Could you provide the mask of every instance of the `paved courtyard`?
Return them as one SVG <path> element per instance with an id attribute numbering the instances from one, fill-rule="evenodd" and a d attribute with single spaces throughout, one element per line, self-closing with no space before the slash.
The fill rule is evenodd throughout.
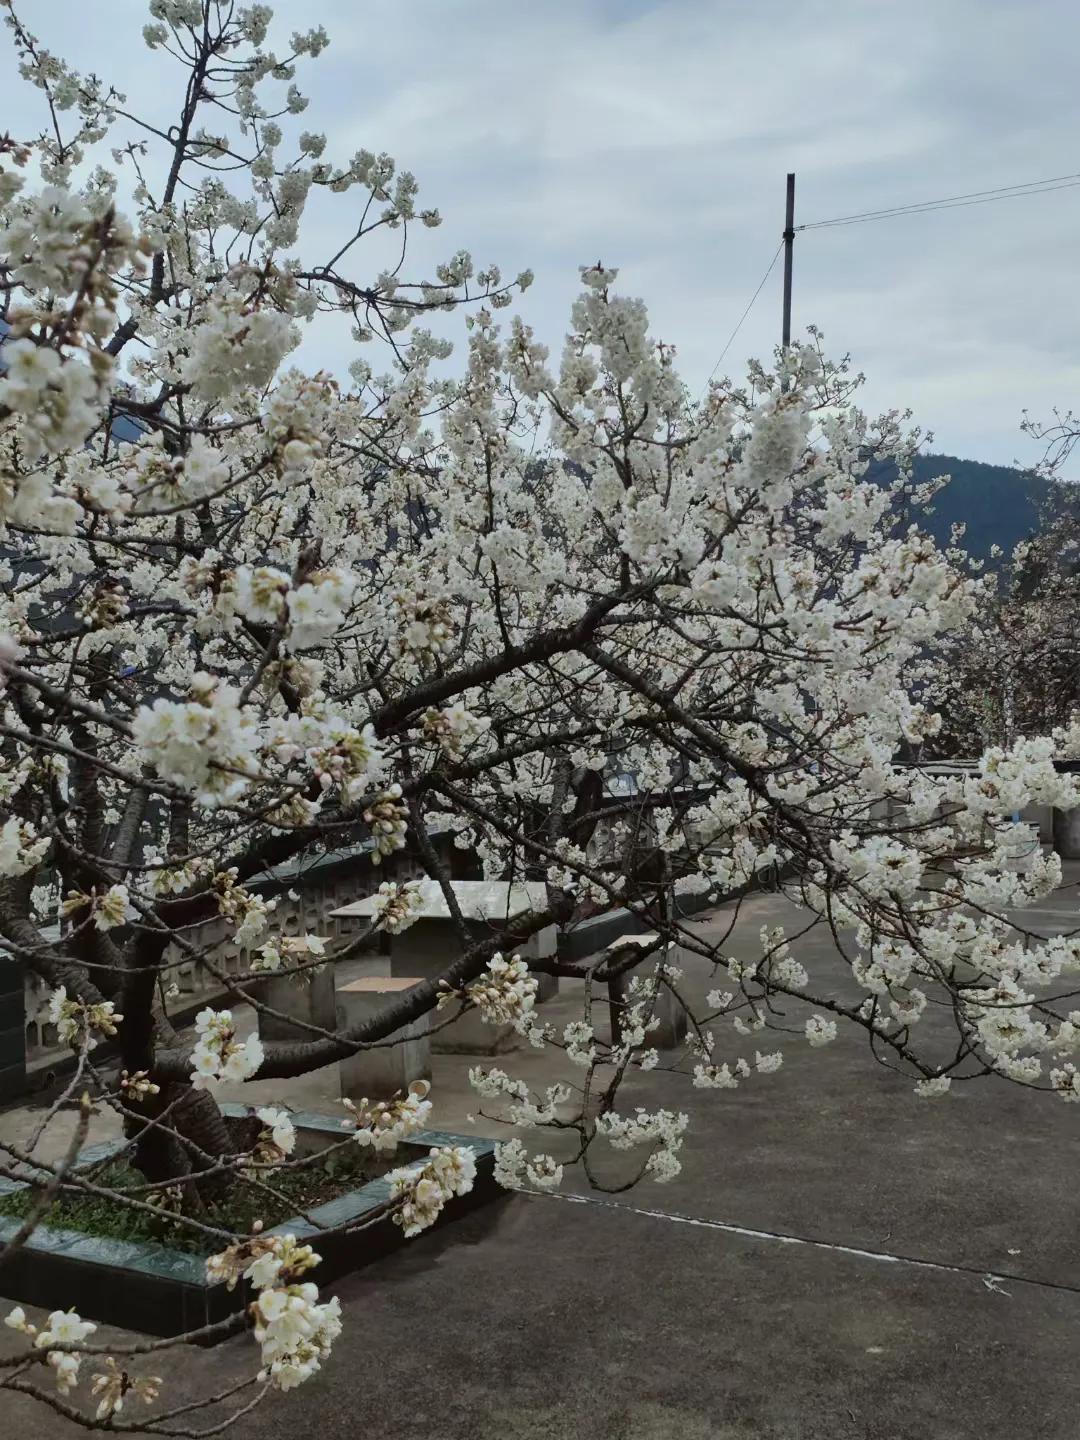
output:
<path id="1" fill-rule="evenodd" d="M 845 1036 L 824 1052 L 791 1040 L 783 1069 L 733 1091 L 699 1092 L 659 1071 L 633 1078 L 621 1103 L 670 1104 L 692 1115 L 680 1179 L 611 1196 L 583 1194 L 569 1177 L 562 1195 L 506 1197 L 338 1284 L 347 1327 L 321 1377 L 239 1422 L 237 1440 L 310 1434 L 390 1440 L 508 1440 L 587 1436 L 592 1440 L 1008 1440 L 1075 1440 L 1080 1431 L 1080 1378 L 1070 1361 L 1080 1338 L 1080 1260 L 1075 1239 L 1079 1108 L 991 1080 L 958 1087 L 942 1102 L 919 1101 L 907 1080 L 876 1064 L 856 1036 Z M 167 1369 L 170 1399 L 209 1385 L 222 1390 L 252 1359 L 252 1340 L 240 1337 L 207 1354 L 178 1356 Z M 435 1058 L 435 1118 L 440 1128 L 491 1132 L 464 1080 L 468 1060 Z M 794 921 L 795 912 L 774 896 L 744 900 L 729 951 L 751 950 L 761 924 Z M 287 1097 L 300 1109 L 337 1109 L 336 1076 L 331 1070 L 303 1078 Z M 12 1433 L 69 1437 L 77 1428 L 16 1403 L 9 1405 Z M 1044 933 L 1071 928 L 1080 916 L 1072 889 L 1048 903 L 1036 920 Z M 844 987 L 843 966 L 827 937 L 815 934 L 799 944 Z M 499 1063 L 542 1083 L 551 1061 L 520 1050 Z M 0 1116 L 5 1135 L 31 1123 L 30 1108 Z M 564 988 L 552 1015 L 573 1014 L 574 996 Z M 698 923 L 715 934 L 729 916 L 722 909 Z M 710 988 L 704 965 L 690 986 Z M 241 1087 L 244 1100 L 262 1097 L 256 1085 Z"/>

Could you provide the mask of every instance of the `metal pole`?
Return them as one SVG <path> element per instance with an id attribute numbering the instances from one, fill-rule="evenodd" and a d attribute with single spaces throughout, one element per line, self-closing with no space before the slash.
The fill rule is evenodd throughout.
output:
<path id="1" fill-rule="evenodd" d="M 791 344 L 791 315 L 794 219 L 795 173 L 788 173 L 786 179 L 786 208 L 785 227 L 783 235 L 785 249 L 784 270 L 782 345 L 785 349 Z"/>

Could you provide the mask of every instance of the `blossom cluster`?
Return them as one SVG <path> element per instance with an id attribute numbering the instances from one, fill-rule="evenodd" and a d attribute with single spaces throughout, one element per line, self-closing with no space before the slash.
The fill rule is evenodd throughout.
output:
<path id="1" fill-rule="evenodd" d="M 472 1067 L 469 1071 L 469 1083 L 482 1097 L 506 1099 L 507 1103 L 505 1118 L 510 1124 L 522 1128 L 532 1128 L 550 1125 L 556 1122 L 561 1108 L 571 1100 L 572 1092 L 569 1086 L 560 1082 L 546 1088 L 543 1102 L 538 1104 L 524 1081 L 515 1079 L 496 1066 L 486 1071 L 481 1067 Z"/>
<path id="2" fill-rule="evenodd" d="M 277 1158 L 289 1156 L 294 1151 L 296 1142 L 296 1133 L 294 1124 L 288 1113 L 279 1107 L 260 1107 L 254 1112 L 264 1127 L 259 1137 L 258 1148 L 262 1158 Z"/>
<path id="3" fill-rule="evenodd" d="M 66 1397 L 76 1390 L 84 1357 L 76 1348 L 98 1329 L 96 1323 L 82 1319 L 74 1309 L 53 1311 L 47 1318 L 44 1328 L 40 1329 L 28 1320 L 22 1306 L 17 1306 L 4 1317 L 6 1327 L 26 1336 L 37 1350 L 46 1350 L 46 1363 L 52 1368 L 58 1392 Z M 159 1376 L 136 1376 L 118 1366 L 112 1355 L 104 1358 L 104 1369 L 91 1378 L 91 1396 L 97 1400 L 96 1418 L 102 1420 L 122 1412 L 126 1398 L 132 1393 L 149 1405 L 157 1398 L 162 1382 Z"/>
<path id="4" fill-rule="evenodd" d="M 254 1304 L 255 1317 L 254 1334 L 260 1346 L 263 1365 L 258 1378 L 269 1381 L 277 1388 L 286 1392 L 305 1382 L 321 1368 L 342 1328 L 340 1300 L 335 1296 L 320 1304 L 318 1287 L 309 1281 L 262 1290 Z"/>
<path id="5" fill-rule="evenodd" d="M 296 1387 L 317 1373 L 341 1331 L 340 1304 L 337 1297 L 320 1304 L 318 1286 L 299 1278 L 319 1263 L 321 1257 L 289 1233 L 264 1233 L 258 1224 L 251 1237 L 207 1258 L 206 1275 L 211 1283 L 225 1282 L 230 1290 L 243 1277 L 259 1292 L 251 1307 L 255 1337 L 261 1348 L 262 1367 L 259 1376 L 284 1392 Z"/>
<path id="6" fill-rule="evenodd" d="M 131 901 L 126 884 L 116 883 L 99 894 L 95 890 L 89 894 L 76 891 L 69 892 L 61 908 L 63 915 L 77 914 L 85 909 L 89 909 L 94 928 L 99 931 L 114 929 L 133 919 L 138 912 Z"/>
<path id="7" fill-rule="evenodd" d="M 235 943 L 243 947 L 249 946 L 261 936 L 268 926 L 271 914 L 278 904 L 275 898 L 267 899 L 237 883 L 237 872 L 234 866 L 213 876 L 212 885 L 217 897 L 217 908 L 220 913 L 236 923 L 234 934 Z M 271 959 L 263 968 L 273 969 L 278 968 Z"/>
<path id="8" fill-rule="evenodd" d="M 529 974 L 527 964 L 517 955 L 507 959 L 497 951 L 488 961 L 485 974 L 466 985 L 463 992 L 444 990 L 439 997 L 439 1005 L 444 1006 L 456 998 L 464 998 L 477 1007 L 484 1022 L 492 1025 L 513 1024 L 520 1027 L 526 1023 L 535 1005 L 538 983 L 536 977 Z"/>
<path id="9" fill-rule="evenodd" d="M 494 1175 L 497 1182 L 505 1188 L 515 1190 L 530 1186 L 538 1190 L 556 1190 L 562 1182 L 563 1168 L 551 1155 L 543 1153 L 529 1153 L 521 1140 L 516 1138 L 496 1146 Z"/>
<path id="10" fill-rule="evenodd" d="M 294 936 L 278 935 L 260 947 L 251 962 L 251 971 L 258 973 L 276 973 L 289 966 L 297 967 L 296 974 L 298 979 L 309 978 L 313 968 L 318 967 L 325 954 L 326 942 L 322 937 L 311 934 Z"/>
<path id="11" fill-rule="evenodd" d="M 373 928 L 380 928 L 391 934 L 398 934 L 407 929 L 421 917 L 427 903 L 430 887 L 423 881 L 409 881 L 402 884 L 391 882 L 382 882 L 373 898 Z"/>
<path id="12" fill-rule="evenodd" d="M 143 761 L 150 764 L 163 779 L 191 792 L 200 804 L 210 809 L 236 799 L 247 788 L 254 773 L 258 736 L 257 713 L 241 703 L 240 691 L 201 671 L 192 679 L 192 701 L 173 701 L 162 697 L 137 711 L 132 723 L 133 737 Z"/>
<path id="13" fill-rule="evenodd" d="M 412 1082 L 405 1094 L 386 1101 L 369 1102 L 366 1098 L 356 1103 L 347 1098 L 342 1101 L 350 1116 L 344 1123 L 345 1127 L 355 1131 L 354 1138 L 359 1146 L 371 1148 L 377 1152 L 394 1150 L 401 1140 L 423 1131 L 426 1127 L 432 1106 L 427 1097 L 431 1089 L 428 1081 L 418 1080 Z"/>
<path id="14" fill-rule="evenodd" d="M 468 751 L 490 728 L 491 722 L 489 717 L 476 715 L 460 703 L 440 710 L 429 710 L 424 716 L 422 730 L 425 739 L 437 743 L 450 755 L 455 756 Z"/>
<path id="15" fill-rule="evenodd" d="M 783 1058 L 782 1052 L 777 1051 L 766 1054 L 756 1051 L 753 1066 L 742 1056 L 731 1065 L 727 1061 L 720 1064 L 711 1061 L 696 1064 L 693 1073 L 693 1084 L 696 1089 L 733 1089 L 739 1087 L 740 1081 L 750 1078 L 754 1071 L 763 1074 L 771 1073 L 780 1068 Z M 825 1043 L 815 1039 L 818 1033 L 815 1029 L 810 1044 Z"/>
<path id="16" fill-rule="evenodd" d="M 412 1238 L 435 1223 L 447 1202 L 456 1196 L 463 1196 L 473 1189 L 476 1172 L 475 1153 L 467 1147 L 446 1146 L 432 1148 L 424 1165 L 398 1168 L 388 1175 L 393 1200 L 398 1202 L 393 1217 L 407 1238 Z"/>
<path id="17" fill-rule="evenodd" d="M 0 827 L 0 877 L 17 877 L 34 870 L 48 852 L 52 841 L 49 836 L 38 836 L 32 823 L 11 815 Z"/>
<path id="18" fill-rule="evenodd" d="M 402 790 L 401 785 L 394 783 L 363 811 L 365 822 L 369 825 L 374 845 L 371 863 L 378 865 L 386 857 L 404 847 L 407 827 L 407 807 L 401 802 Z"/>
<path id="19" fill-rule="evenodd" d="M 117 1027 L 124 1017 L 116 1011 L 113 1001 L 100 1001 L 89 1004 L 68 996 L 66 986 L 59 986 L 50 995 L 47 1014 L 50 1023 L 55 1026 L 61 1043 L 77 1048 L 84 1046 L 89 1050 L 95 1047 L 100 1036 L 111 1037 L 117 1033 Z"/>
<path id="20" fill-rule="evenodd" d="M 231 1010 L 216 1011 L 208 1007 L 198 1013 L 195 1023 L 196 1042 L 192 1052 L 192 1085 L 197 1089 L 208 1089 L 217 1081 L 242 1081 L 255 1075 L 264 1061 L 263 1047 L 257 1035 L 253 1034 L 242 1040 L 237 1036 Z"/>
<path id="21" fill-rule="evenodd" d="M 679 1153 L 690 1118 L 684 1113 L 676 1113 L 663 1109 L 651 1112 L 639 1106 L 633 1116 L 623 1116 L 612 1110 L 603 1111 L 597 1116 L 595 1124 L 596 1133 L 608 1141 L 614 1149 L 625 1150 L 641 1145 L 649 1145 L 653 1148 L 645 1164 L 645 1173 L 660 1184 L 674 1179 L 682 1171 Z"/>

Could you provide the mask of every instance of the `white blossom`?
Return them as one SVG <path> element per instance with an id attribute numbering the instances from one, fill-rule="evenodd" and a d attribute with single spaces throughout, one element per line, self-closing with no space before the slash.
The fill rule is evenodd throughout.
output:
<path id="1" fill-rule="evenodd" d="M 257 1118 L 263 1123 L 274 1147 L 284 1155 L 290 1155 L 294 1151 L 296 1140 L 295 1127 L 287 1112 L 277 1107 L 263 1107 L 256 1110 Z"/>
<path id="2" fill-rule="evenodd" d="M 12 816 L 0 826 L 0 877 L 18 877 L 35 868 L 48 851 L 51 843 L 50 836 L 39 837 L 31 823 Z"/>
<path id="3" fill-rule="evenodd" d="M 216 1081 L 237 1081 L 253 1077 L 265 1059 L 262 1045 L 257 1035 L 251 1035 L 241 1041 L 236 1034 L 231 1010 L 215 1011 L 207 1006 L 196 1017 L 196 1043 L 192 1052 L 192 1084 L 197 1089 L 210 1088 Z"/>
<path id="4" fill-rule="evenodd" d="M 350 1113 L 345 1127 L 355 1130 L 356 1144 L 377 1151 L 393 1151 L 401 1140 L 420 1133 L 426 1128 L 432 1107 L 431 1102 L 427 1099 L 430 1089 L 428 1082 L 420 1080 L 411 1083 L 406 1094 L 389 1101 L 370 1102 L 365 1098 L 357 1103 L 345 1098 L 342 1103 Z"/>
<path id="5" fill-rule="evenodd" d="M 821 1015 L 815 1014 L 808 1018 L 805 1025 L 805 1032 L 807 1040 L 812 1047 L 823 1047 L 833 1042 L 837 1035 L 837 1025 L 835 1021 Z"/>
<path id="6" fill-rule="evenodd" d="M 401 1226 L 406 1237 L 411 1238 L 433 1225 L 449 1199 L 468 1193 L 473 1187 L 476 1172 L 475 1153 L 466 1147 L 432 1147 L 426 1164 L 393 1170 L 388 1177 L 392 1198 L 399 1203 L 392 1218 Z"/>

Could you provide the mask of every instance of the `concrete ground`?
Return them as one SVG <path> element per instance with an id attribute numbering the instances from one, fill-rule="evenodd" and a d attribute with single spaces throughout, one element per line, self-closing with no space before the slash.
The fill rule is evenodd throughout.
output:
<path id="1" fill-rule="evenodd" d="M 960 1087 L 940 1102 L 916 1099 L 910 1081 L 876 1064 L 857 1036 L 844 1036 L 825 1051 L 789 1039 L 783 1069 L 731 1091 L 700 1092 L 661 1070 L 632 1078 L 620 1107 L 670 1105 L 691 1115 L 682 1177 L 615 1195 L 586 1194 L 579 1177 L 568 1175 L 560 1196 L 508 1196 L 336 1285 L 347 1327 L 321 1377 L 239 1422 L 237 1440 L 310 1433 L 387 1440 L 525 1440 L 583 1436 L 601 1440 L 1077 1440 L 1080 1379 L 1069 1362 L 1080 1333 L 1080 1258 L 1075 1244 L 1079 1108 L 993 1080 Z M 240 1337 L 208 1353 L 175 1356 L 166 1369 L 169 1398 L 224 1387 L 252 1364 L 253 1341 Z M 464 1078 L 469 1061 L 440 1055 L 434 1060 L 434 1119 L 441 1129 L 492 1132 Z M 744 900 L 727 951 L 751 953 L 761 924 L 795 923 L 798 914 L 775 896 Z M 73 1437 L 77 1428 L 18 1401 L 4 1402 L 13 1433 Z M 330 1070 L 305 1077 L 287 1092 L 296 1108 L 336 1110 L 336 1075 Z M 842 963 L 827 937 L 815 933 L 798 943 L 808 967 L 846 986 Z M 1080 924 L 1072 887 L 1031 918 L 1045 934 Z M 553 1076 L 550 1057 L 524 1049 L 497 1062 L 536 1084 Z M 32 1122 L 30 1109 L 0 1116 L 5 1136 Z M 566 992 L 550 1004 L 553 1020 L 574 1015 L 574 996 Z M 718 935 L 731 917 L 723 910 L 702 917 L 699 928 Z M 776 1046 L 766 1033 L 721 1058 Z M 711 987 L 703 964 L 687 975 L 690 992 Z M 264 1099 L 257 1084 L 241 1087 L 236 1098 Z M 607 1177 L 616 1184 L 623 1173 L 614 1154 Z"/>

